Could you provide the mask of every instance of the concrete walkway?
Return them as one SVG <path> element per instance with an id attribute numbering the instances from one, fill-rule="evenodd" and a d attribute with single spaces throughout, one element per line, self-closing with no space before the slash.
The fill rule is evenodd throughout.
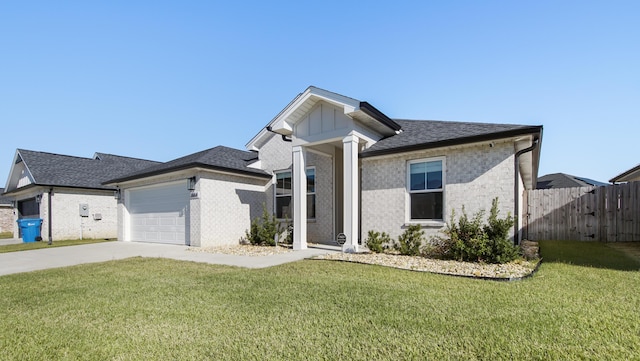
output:
<path id="1" fill-rule="evenodd" d="M 124 259 L 134 257 L 168 258 L 177 260 L 252 268 L 264 268 L 335 252 L 335 250 L 314 248 L 266 256 L 241 256 L 189 251 L 187 246 L 114 241 L 110 242 L 71 246 L 5 253 L 0 253 L 0 275 L 5 275 L 54 268 L 65 267 L 74 265 Z"/>
<path id="2" fill-rule="evenodd" d="M 9 239 L 0 239 L 0 246 L 5 245 L 22 243 L 24 241 L 21 239 L 11 238 Z"/>

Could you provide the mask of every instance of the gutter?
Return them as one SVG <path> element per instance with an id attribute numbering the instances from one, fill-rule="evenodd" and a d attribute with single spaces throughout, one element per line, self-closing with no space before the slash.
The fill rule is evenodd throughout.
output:
<path id="1" fill-rule="evenodd" d="M 359 106 L 361 111 L 366 114 L 380 122 L 382 124 L 393 130 L 397 134 L 402 130 L 401 126 L 390 118 L 384 114 L 367 102 L 360 102 Z"/>
<path id="2" fill-rule="evenodd" d="M 209 165 L 199 162 L 193 162 L 178 166 L 132 175 L 106 181 L 102 183 L 105 186 L 118 184 L 134 180 L 151 177 L 197 168 L 214 171 L 230 173 L 231 174 L 266 179 L 271 179 L 273 176 L 266 173 L 262 173 L 220 166 Z M 118 187 L 114 187 L 109 190 L 114 190 Z"/>
<path id="3" fill-rule="evenodd" d="M 288 142 L 292 142 L 292 140 L 291 138 L 287 138 L 286 135 L 278 133 L 272 130 L 272 127 L 270 125 L 265 128 L 265 129 L 270 132 L 274 134 L 281 135 L 283 141 Z"/>
<path id="4" fill-rule="evenodd" d="M 541 126 L 533 126 L 529 127 L 505 131 L 500 132 L 476 135 L 457 138 L 445 139 L 441 140 L 415 144 L 372 150 L 366 150 L 358 155 L 360 158 L 364 158 L 396 154 L 417 151 L 445 147 L 480 142 L 490 141 L 524 135 L 539 133 L 541 132 Z"/>
<path id="5" fill-rule="evenodd" d="M 515 216 L 514 229 L 514 245 L 519 245 L 519 229 L 518 225 L 520 216 L 519 211 L 519 196 L 518 192 L 519 184 L 519 158 L 522 154 L 533 151 L 537 147 L 539 143 L 539 138 L 537 137 L 533 139 L 533 144 L 529 147 L 516 152 L 514 159 L 514 212 Z"/>

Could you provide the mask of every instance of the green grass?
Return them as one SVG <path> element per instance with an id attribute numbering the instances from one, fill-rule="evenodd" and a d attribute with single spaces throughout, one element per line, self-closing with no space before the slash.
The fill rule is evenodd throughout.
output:
<path id="1" fill-rule="evenodd" d="M 584 262 L 571 251 L 573 245 L 542 242 L 545 259 L 535 277 L 515 282 L 484 281 L 340 262 L 322 261 L 303 261 L 266 269 L 251 270 L 170 260 L 138 258 L 0 277 L 0 359 L 79 359 L 94 360 L 201 359 L 229 360 L 248 359 L 271 360 L 300 360 L 495 359 L 637 359 L 640 354 L 640 325 L 638 318 L 640 307 L 640 272 L 615 269 L 610 263 Z M 620 252 L 600 244 L 599 252 L 606 259 L 618 257 Z"/>
<path id="2" fill-rule="evenodd" d="M 114 239 L 85 239 L 81 240 L 69 240 L 53 241 L 51 245 L 48 245 L 48 242 L 43 240 L 38 242 L 21 243 L 5 245 L 0 246 L 0 253 L 14 252 L 46 248 L 79 245 L 94 243 L 99 243 L 103 242 L 114 241 Z"/>
<path id="3" fill-rule="evenodd" d="M 0 232 L 0 239 L 6 239 L 13 238 L 13 233 L 11 232 Z"/>
<path id="4" fill-rule="evenodd" d="M 593 267 L 620 270 L 629 270 L 636 271 L 640 270 L 640 261 L 636 258 L 619 250 L 610 249 L 608 243 L 576 241 L 539 241 L 541 257 L 547 262 L 554 262 Z"/>

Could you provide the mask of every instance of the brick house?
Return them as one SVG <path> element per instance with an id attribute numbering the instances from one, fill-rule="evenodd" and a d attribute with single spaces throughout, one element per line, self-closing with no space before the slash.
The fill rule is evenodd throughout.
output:
<path id="1" fill-rule="evenodd" d="M 542 138 L 542 126 L 391 119 L 368 103 L 314 87 L 310 87 L 296 97 L 247 144 L 247 151 L 217 147 L 111 179 L 103 184 L 118 189 L 118 239 L 125 241 L 142 241 L 207 246 L 234 244 L 243 237 L 252 219 L 260 215 L 264 205 L 279 218 L 293 221 L 294 249 L 305 249 L 308 242 L 334 244 L 339 234 L 345 241 L 344 250 L 358 251 L 369 230 L 384 231 L 395 237 L 411 224 L 420 224 L 428 235 L 434 235 L 443 228 L 452 210 L 460 211 L 463 206 L 470 215 L 481 209 L 489 210 L 492 198 L 499 197 L 501 214 L 522 215 L 524 189 L 535 189 Z M 512 235 L 517 243 L 521 226 L 518 221 Z"/>
<path id="2" fill-rule="evenodd" d="M 636 181 L 640 181 L 640 164 L 639 164 L 634 167 L 627 170 L 612 178 L 609 182 L 614 184 L 619 183 L 631 182 Z"/>
<path id="3" fill-rule="evenodd" d="M 5 233 L 9 232 L 13 234 L 14 229 L 13 224 L 14 217 L 13 216 L 13 204 L 12 200 L 8 197 L 2 196 L 2 193 L 4 193 L 4 188 L 0 188 L 0 233 Z"/>
<path id="4" fill-rule="evenodd" d="M 15 154 L 3 197 L 11 201 L 11 230 L 17 238 L 20 234 L 16 220 L 24 218 L 42 218 L 41 236 L 45 240 L 56 240 L 90 238 L 115 238 L 117 234 L 117 201 L 114 195 L 115 188 L 101 184 L 115 175 L 127 174 L 157 164 L 157 162 L 100 153 L 96 153 L 93 158 L 87 158 L 18 149 Z"/>

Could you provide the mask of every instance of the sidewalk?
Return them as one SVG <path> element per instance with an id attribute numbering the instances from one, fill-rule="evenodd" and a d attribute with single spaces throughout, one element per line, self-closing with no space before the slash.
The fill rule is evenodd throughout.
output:
<path id="1" fill-rule="evenodd" d="M 13 238 L 9 239 L 0 239 L 0 246 L 5 245 L 22 243 L 23 242 L 22 239 L 16 238 Z"/>
<path id="2" fill-rule="evenodd" d="M 168 258 L 177 260 L 252 268 L 264 268 L 301 260 L 324 254 L 333 253 L 337 251 L 327 249 L 311 248 L 301 251 L 296 251 L 266 256 L 243 256 L 197 252 L 189 251 L 189 246 L 184 246 L 131 242 L 115 242 L 109 242 L 15 252 L 4 253 L 0 254 L 0 275 L 5 275 L 54 268 L 64 267 L 82 264 L 124 259 L 134 257 Z"/>

